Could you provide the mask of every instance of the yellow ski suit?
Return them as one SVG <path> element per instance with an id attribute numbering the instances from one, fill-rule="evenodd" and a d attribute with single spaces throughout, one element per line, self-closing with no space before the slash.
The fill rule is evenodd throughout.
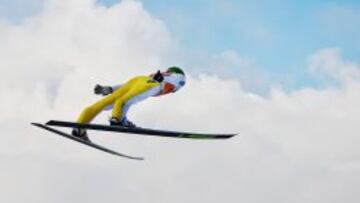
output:
<path id="1" fill-rule="evenodd" d="M 159 91 L 154 89 L 155 88 L 159 89 L 160 83 L 155 81 L 149 76 L 138 76 L 133 78 L 117 89 L 112 93 L 106 96 L 102 99 L 89 106 L 84 109 L 78 118 L 77 123 L 88 123 L 92 121 L 102 110 L 109 106 L 113 106 L 112 117 L 116 118 L 119 120 L 123 117 L 124 105 L 130 100 L 148 91 L 152 90 Z M 155 96 L 154 94 L 149 96 Z"/>

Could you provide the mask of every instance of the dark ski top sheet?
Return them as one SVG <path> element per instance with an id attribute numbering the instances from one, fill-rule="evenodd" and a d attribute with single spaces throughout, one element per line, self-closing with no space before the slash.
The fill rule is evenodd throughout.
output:
<path id="1" fill-rule="evenodd" d="M 139 160 L 143 160 L 143 158 L 141 157 L 135 157 L 123 154 L 117 152 L 106 148 L 102 146 L 91 142 L 87 142 L 83 140 L 78 138 L 71 135 L 58 130 L 42 124 L 38 123 L 32 123 L 32 125 L 34 125 L 43 129 L 47 130 L 56 134 L 67 138 L 83 144 L 88 146 L 114 155 L 131 159 Z"/>
<path id="2" fill-rule="evenodd" d="M 210 134 L 192 133 L 184 132 L 168 131 L 151 129 L 143 128 L 127 128 L 116 126 L 103 125 L 97 124 L 84 124 L 72 122 L 62 121 L 50 120 L 52 121 L 47 122 L 46 125 L 63 127 L 78 128 L 83 128 L 93 130 L 107 131 L 127 133 L 136 134 L 148 135 L 153 136 L 158 136 L 169 137 L 182 138 L 205 139 L 225 139 L 230 138 L 236 135 L 237 134 Z"/>

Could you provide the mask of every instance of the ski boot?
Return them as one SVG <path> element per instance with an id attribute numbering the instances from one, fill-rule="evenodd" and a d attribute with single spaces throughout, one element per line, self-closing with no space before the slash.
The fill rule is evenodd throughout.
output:
<path id="1" fill-rule="evenodd" d="M 119 119 L 113 117 L 113 118 L 110 119 L 110 125 L 113 126 L 117 126 L 127 128 L 137 128 L 137 126 L 133 123 L 130 121 L 126 119 L 122 119 L 122 121 L 119 121 Z"/>
<path id="2" fill-rule="evenodd" d="M 71 134 L 75 137 L 79 138 L 86 142 L 91 142 L 91 140 L 89 138 L 85 129 L 75 128 L 73 129 Z"/>

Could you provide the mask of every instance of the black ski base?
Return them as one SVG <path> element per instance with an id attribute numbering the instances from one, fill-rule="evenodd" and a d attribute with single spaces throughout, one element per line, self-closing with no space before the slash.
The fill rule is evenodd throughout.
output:
<path id="1" fill-rule="evenodd" d="M 124 133 L 137 134 L 151 136 L 157 136 L 168 137 L 181 138 L 204 139 L 227 139 L 232 137 L 236 135 L 237 134 L 219 134 L 197 133 L 181 132 L 171 131 L 159 130 L 143 128 L 129 128 L 117 126 L 113 126 L 96 124 L 85 124 L 72 122 L 62 121 L 50 120 L 50 121 L 46 123 L 46 125 L 62 127 L 76 128 L 80 128 L 92 130 L 108 131 L 115 132 Z"/>

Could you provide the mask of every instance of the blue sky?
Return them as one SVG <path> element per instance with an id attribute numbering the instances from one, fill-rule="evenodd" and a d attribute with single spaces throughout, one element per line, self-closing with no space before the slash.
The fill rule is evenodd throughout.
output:
<path id="1" fill-rule="evenodd" d="M 220 53 L 229 49 L 235 51 L 241 56 L 256 60 L 256 68 L 267 73 L 275 80 L 280 80 L 285 76 L 289 76 L 290 80 L 285 85 L 289 89 L 305 86 L 318 86 L 317 82 L 308 72 L 306 68 L 306 60 L 308 56 L 320 49 L 334 47 L 340 48 L 344 57 L 349 60 L 360 61 L 360 1 L 333 0 L 303 1 L 285 1 L 281 0 L 265 1 L 241 0 L 237 1 L 231 0 L 220 1 L 212 0 L 201 0 L 193 1 L 189 0 L 177 1 L 153 0 L 143 0 L 144 7 L 164 22 L 170 31 L 180 42 L 184 49 L 194 52 L 207 52 L 211 54 Z M 100 2 L 110 5 L 118 1 L 112 0 L 104 0 Z"/>
<path id="2" fill-rule="evenodd" d="M 249 58 L 255 61 L 254 68 L 268 74 L 274 82 L 283 83 L 287 90 L 304 86 L 318 86 L 318 82 L 306 70 L 306 60 L 308 56 L 320 49 L 332 47 L 340 48 L 344 57 L 349 60 L 360 61 L 360 1 L 350 0 L 287 1 L 280 0 L 266 1 L 240 0 L 226 0 L 222 1 L 210 0 L 188 0 L 176 1 L 154 0 L 142 0 L 143 5 L 150 13 L 163 21 L 173 37 L 177 39 L 182 49 L 189 53 L 201 52 L 211 55 L 219 54 L 227 50 L 233 50 L 242 57 Z M 0 16 L 18 23 L 27 16 L 31 15 L 41 8 L 41 0 L 0 0 Z M 118 0 L 96 0 L 100 3 L 109 6 L 119 2 Z M 290 80 L 282 80 L 288 76 Z"/>

